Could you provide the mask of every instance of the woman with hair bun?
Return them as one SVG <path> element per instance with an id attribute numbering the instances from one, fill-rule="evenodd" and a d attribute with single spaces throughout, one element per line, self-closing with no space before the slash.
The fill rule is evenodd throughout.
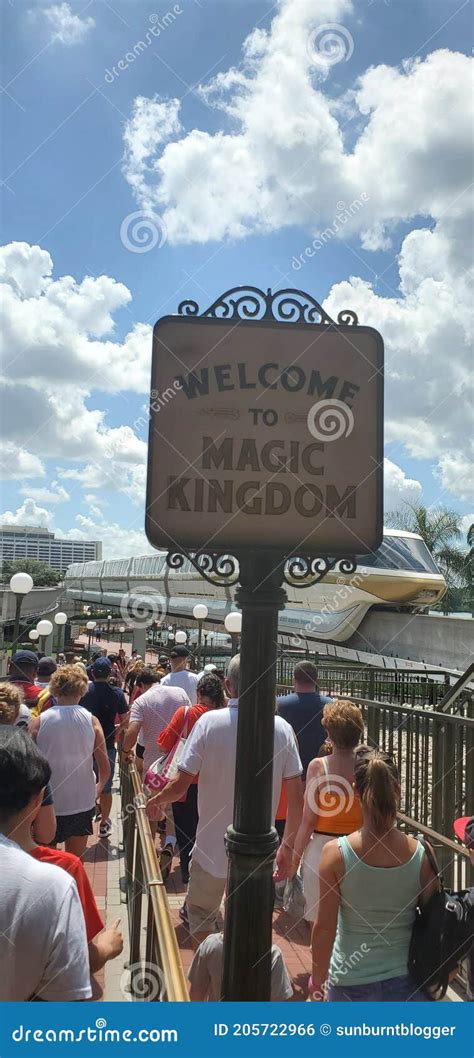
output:
<path id="1" fill-rule="evenodd" d="M 419 991 L 407 973 L 409 947 L 417 904 L 424 905 L 440 885 L 429 863 L 422 842 L 396 828 L 400 792 L 399 777 L 395 761 L 385 752 L 365 748 L 359 751 L 354 772 L 354 786 L 361 803 L 363 820 L 359 831 L 327 843 L 321 855 L 319 909 L 312 936 L 312 976 L 309 983 L 310 999 L 319 1001 L 325 998 L 325 981 L 328 1001 L 425 1001 L 427 996 Z"/>
<path id="2" fill-rule="evenodd" d="M 303 817 L 295 840 L 292 867 L 292 876 L 297 872 L 301 859 L 304 899 L 304 919 L 312 925 L 317 915 L 319 896 L 319 865 L 323 848 L 332 838 L 351 833 L 361 825 L 362 817 L 360 802 L 353 789 L 356 750 L 364 731 L 363 717 L 360 709 L 350 701 L 341 699 L 325 704 L 322 715 L 322 726 L 326 730 L 329 755 L 323 754 L 311 761 L 307 771 Z"/>

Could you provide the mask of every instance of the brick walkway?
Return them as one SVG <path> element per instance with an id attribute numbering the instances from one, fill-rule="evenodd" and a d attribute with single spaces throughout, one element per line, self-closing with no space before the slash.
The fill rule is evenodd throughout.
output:
<path id="1" fill-rule="evenodd" d="M 281 949 L 288 971 L 293 983 L 295 1001 L 304 1001 L 307 997 L 307 983 L 311 968 L 310 942 L 309 927 L 303 922 L 295 926 L 292 919 L 280 908 L 273 913 L 273 940 Z M 181 881 L 179 863 L 176 859 L 171 873 L 166 883 L 172 919 L 176 932 L 184 968 L 187 973 L 192 960 L 193 953 L 189 933 L 186 927 L 179 918 L 179 908 L 183 905 L 185 894 L 185 887 Z"/>
<path id="2" fill-rule="evenodd" d="M 124 900 L 120 882 L 125 873 L 123 857 L 120 795 L 118 785 L 118 771 L 116 770 L 113 786 L 113 803 L 111 815 L 113 830 L 110 838 L 106 840 L 98 838 L 98 824 L 94 822 L 94 832 L 89 841 L 83 861 L 94 891 L 99 909 L 107 927 L 117 918 L 121 919 L 124 942 L 124 949 L 122 955 L 106 964 L 105 968 L 93 977 L 93 1001 L 123 1002 L 131 998 L 127 990 L 128 973 L 125 968 L 129 955 L 127 906 Z M 293 1001 L 305 1001 L 307 997 L 307 984 L 311 966 L 309 927 L 303 922 L 297 924 L 279 907 L 273 914 L 273 940 L 281 949 L 294 989 Z M 189 970 L 193 955 L 189 932 L 178 916 L 185 897 L 185 887 L 181 882 L 179 862 L 176 857 L 166 885 L 172 921 L 175 928 L 185 974 Z M 450 986 L 444 1001 L 463 1001 L 466 997 L 457 986 L 455 990 Z M 145 913 L 142 922 L 142 952 L 145 952 L 146 918 Z"/>

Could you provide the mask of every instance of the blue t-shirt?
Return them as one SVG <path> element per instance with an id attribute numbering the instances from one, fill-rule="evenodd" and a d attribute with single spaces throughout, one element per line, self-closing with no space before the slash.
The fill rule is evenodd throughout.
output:
<path id="1" fill-rule="evenodd" d="M 107 746 L 112 747 L 114 743 L 115 729 L 115 714 L 123 715 L 128 712 L 129 708 L 122 690 L 112 686 L 105 682 L 91 682 L 88 690 L 81 700 L 79 704 L 90 711 L 99 721 L 102 727 Z"/>
<path id="2" fill-rule="evenodd" d="M 318 755 L 321 746 L 326 738 L 326 730 L 322 727 L 321 718 L 324 705 L 331 702 L 332 698 L 321 695 L 317 692 L 294 692 L 278 698 L 278 713 L 292 726 L 297 740 L 303 768 L 303 778 L 305 778 L 308 766 L 311 760 Z"/>

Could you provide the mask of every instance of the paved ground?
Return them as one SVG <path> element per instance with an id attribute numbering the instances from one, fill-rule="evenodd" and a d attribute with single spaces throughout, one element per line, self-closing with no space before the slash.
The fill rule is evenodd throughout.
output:
<path id="1" fill-rule="evenodd" d="M 106 925 L 110 925 L 119 916 L 121 920 L 124 939 L 123 955 L 108 963 L 93 979 L 93 1000 L 121 1002 L 130 1000 L 126 964 L 129 956 L 127 906 L 123 898 L 120 882 L 125 873 L 121 843 L 122 837 L 120 797 L 117 770 L 113 787 L 113 804 L 112 813 L 113 831 L 109 840 L 101 840 L 98 836 L 98 824 L 94 824 L 94 835 L 90 838 L 84 858 L 84 863 Z M 311 968 L 308 927 L 303 921 L 295 926 L 291 918 L 281 909 L 276 909 L 273 918 L 273 939 L 282 951 L 294 988 L 294 1001 L 305 1001 L 307 996 L 307 983 Z M 184 901 L 185 889 L 181 881 L 179 864 L 176 859 L 166 884 L 172 920 L 175 928 L 184 969 L 186 973 L 192 960 L 192 948 L 188 931 L 179 918 L 179 909 Z M 466 995 L 459 989 L 450 987 L 444 1001 L 463 1001 Z M 146 900 L 144 903 L 142 952 L 145 952 L 145 920 Z"/>
<path id="2" fill-rule="evenodd" d="M 295 991 L 294 1000 L 306 1000 L 308 977 L 311 971 L 311 961 L 309 945 L 309 930 L 304 922 L 295 927 L 287 914 L 280 909 L 274 913 L 273 920 L 274 943 L 279 946 L 283 954 L 288 971 L 292 979 Z M 184 902 L 185 888 L 181 881 L 179 864 L 177 860 L 166 884 L 173 923 L 176 931 L 184 968 L 186 973 L 192 960 L 192 949 L 188 930 L 179 917 L 179 909 Z"/>
<path id="3" fill-rule="evenodd" d="M 124 937 L 124 951 L 122 956 L 106 964 L 105 969 L 94 976 L 94 1000 L 121 1001 L 127 1000 L 128 975 L 125 966 L 128 956 L 128 932 L 127 911 L 120 885 L 120 879 L 125 873 L 121 844 L 122 835 L 120 815 L 120 799 L 117 770 L 113 788 L 113 802 L 112 813 L 113 831 L 109 840 L 103 840 L 98 837 L 98 824 L 94 823 L 94 835 L 90 838 L 84 858 L 84 863 L 106 925 L 110 925 L 117 916 L 121 918 Z M 295 927 L 287 915 L 281 909 L 274 913 L 274 942 L 280 946 L 295 989 L 295 999 L 303 1001 L 306 997 L 306 985 L 310 969 L 309 932 L 304 923 Z M 166 885 L 172 919 L 175 928 L 184 968 L 186 973 L 192 960 L 192 949 L 188 930 L 179 918 L 179 909 L 184 902 L 185 888 L 181 881 L 179 863 L 176 859 Z M 145 941 L 145 929 L 143 928 L 143 952 Z"/>

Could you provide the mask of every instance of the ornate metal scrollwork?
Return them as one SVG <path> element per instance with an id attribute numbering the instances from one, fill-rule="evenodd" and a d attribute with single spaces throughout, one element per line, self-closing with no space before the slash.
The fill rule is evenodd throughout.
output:
<path id="1" fill-rule="evenodd" d="M 194 553 L 180 552 L 169 552 L 166 557 L 166 561 L 169 568 L 175 571 L 182 570 L 185 561 L 189 561 L 193 568 L 211 584 L 215 586 L 229 587 L 239 583 L 239 567 L 238 560 L 233 555 L 204 551 L 199 551 Z"/>
<path id="2" fill-rule="evenodd" d="M 172 571 L 181 571 L 186 561 L 203 577 L 211 584 L 218 587 L 231 587 L 238 583 L 240 574 L 239 562 L 236 556 L 208 551 L 200 551 L 191 553 L 181 551 L 177 552 L 169 552 L 166 557 L 166 563 Z M 335 570 L 342 575 L 351 575 L 357 570 L 357 560 L 349 558 L 341 559 L 326 557 L 293 556 L 285 562 L 283 577 L 285 582 L 290 586 L 304 588 L 312 586 L 322 580 L 330 571 Z M 276 558 L 275 565 L 279 564 Z"/>
<path id="3" fill-rule="evenodd" d="M 340 326 L 357 325 L 358 321 L 356 313 L 349 309 L 340 311 L 336 323 L 310 294 L 295 288 L 289 288 L 273 291 L 269 287 L 266 292 L 254 286 L 240 286 L 232 288 L 224 293 L 205 310 L 201 313 L 197 302 L 193 300 L 182 301 L 178 307 L 178 314 L 188 317 L 206 317 L 230 320 L 269 320 L 286 323 L 304 323 Z"/>
<path id="4" fill-rule="evenodd" d="M 357 570 L 357 560 L 349 558 L 340 559 L 327 557 L 292 556 L 285 565 L 284 572 L 284 579 L 287 584 L 293 587 L 310 587 L 319 582 L 331 571 L 337 569 L 340 574 L 351 575 Z"/>

